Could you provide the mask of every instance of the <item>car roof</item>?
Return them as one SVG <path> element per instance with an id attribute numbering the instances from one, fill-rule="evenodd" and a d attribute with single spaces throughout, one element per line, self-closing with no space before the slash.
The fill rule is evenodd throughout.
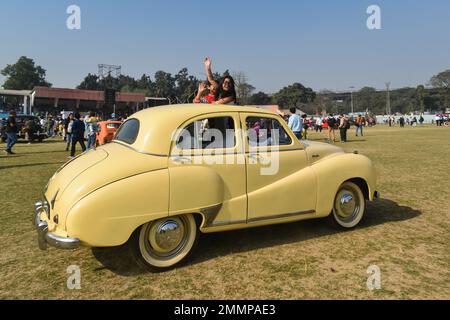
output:
<path id="1" fill-rule="evenodd" d="M 143 110 L 135 114 L 127 120 L 136 119 L 140 121 L 140 130 L 139 135 L 132 147 L 141 152 L 159 155 L 168 155 L 170 152 L 170 148 L 173 134 L 179 129 L 182 124 L 191 119 L 200 116 L 213 113 L 233 113 L 237 112 L 250 113 L 257 113 L 269 115 L 277 115 L 273 112 L 260 108 L 245 106 L 219 105 L 206 104 L 182 104 L 178 105 L 162 106 Z"/>

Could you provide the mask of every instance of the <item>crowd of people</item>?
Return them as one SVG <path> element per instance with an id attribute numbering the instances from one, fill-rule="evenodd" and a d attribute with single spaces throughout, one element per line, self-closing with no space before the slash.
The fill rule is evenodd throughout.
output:
<path id="1" fill-rule="evenodd" d="M 79 112 L 75 113 L 70 113 L 67 117 L 50 115 L 39 118 L 39 126 L 44 129 L 48 138 L 60 138 L 66 142 L 66 151 L 70 152 L 69 158 L 74 158 L 76 150 L 76 145 L 79 144 L 83 152 L 96 148 L 96 138 L 99 130 L 98 123 L 103 120 L 94 112 L 90 112 L 83 117 Z M 14 155 L 13 148 L 17 142 L 19 129 L 16 117 L 18 116 L 14 110 L 5 121 L 6 147 L 5 152 L 9 155 Z M 25 130 L 30 137 L 34 129 L 31 128 L 37 125 L 35 121 L 30 119 L 25 124 Z M 110 120 L 122 121 L 128 117 L 127 113 L 122 117 L 117 117 L 114 113 Z M 87 146 L 84 142 L 87 141 Z"/>
<path id="2" fill-rule="evenodd" d="M 448 114 L 438 114 L 435 116 L 434 123 L 438 126 L 449 126 L 450 119 L 450 115 Z"/>
<path id="3" fill-rule="evenodd" d="M 306 140 L 308 136 L 308 131 L 314 130 L 316 133 L 326 131 L 328 141 L 333 143 L 337 141 L 336 136 L 336 131 L 339 131 L 340 139 L 341 142 L 347 142 L 348 129 L 351 129 L 352 123 L 356 128 L 355 136 L 364 136 L 364 128 L 371 125 L 364 116 L 360 115 L 353 119 L 349 118 L 349 116 L 345 114 L 341 114 L 337 116 L 331 113 L 327 116 L 323 117 L 319 116 L 315 117 L 308 117 L 305 113 L 301 116 L 297 114 L 297 108 L 291 108 L 290 111 L 291 115 L 285 118 L 289 127 L 300 140 Z"/>
<path id="4" fill-rule="evenodd" d="M 400 116 L 399 118 L 393 117 L 395 116 L 391 116 L 389 117 L 384 119 L 384 123 L 388 125 L 391 127 L 398 125 L 402 128 L 403 128 L 407 125 L 409 126 L 416 127 L 418 124 L 423 125 L 425 121 L 425 119 L 421 115 L 418 119 L 416 116 L 410 117 Z"/>

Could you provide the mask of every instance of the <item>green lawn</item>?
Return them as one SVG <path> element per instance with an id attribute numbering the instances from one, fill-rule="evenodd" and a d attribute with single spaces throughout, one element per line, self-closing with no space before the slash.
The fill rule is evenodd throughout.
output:
<path id="1" fill-rule="evenodd" d="M 48 180 L 67 159 L 64 144 L 55 140 L 35 145 L 19 144 L 15 149 L 17 156 L 7 156 L 2 152 L 0 156 L 2 226 L 0 230 L 0 299 L 204 299 L 374 299 L 425 299 L 429 298 L 450 299 L 450 145 L 450 129 L 431 127 L 399 129 L 380 126 L 367 130 L 365 138 L 354 138 L 354 129 L 348 134 L 351 141 L 343 146 L 348 151 L 358 150 L 372 159 L 377 169 L 382 200 L 369 204 L 367 215 L 359 228 L 349 232 L 336 231 L 324 221 L 311 221 L 226 233 L 201 236 L 198 248 L 189 263 L 178 269 L 162 274 L 143 273 L 131 264 L 126 249 L 61 251 L 53 249 L 43 252 L 37 249 L 36 234 L 31 223 L 34 202 L 39 199 Z M 377 264 L 382 272 L 382 290 L 371 291 L 367 289 L 367 267 Z M 70 265 L 79 265 L 81 269 L 81 290 L 67 290 L 66 283 L 68 275 L 66 271 Z M 322 136 L 312 133 L 311 140 L 323 140 Z"/>

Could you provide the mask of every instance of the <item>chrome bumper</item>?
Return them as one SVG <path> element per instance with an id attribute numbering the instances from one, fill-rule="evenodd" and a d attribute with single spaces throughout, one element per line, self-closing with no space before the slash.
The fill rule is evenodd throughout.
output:
<path id="1" fill-rule="evenodd" d="M 38 245 L 41 250 L 46 250 L 49 245 L 56 248 L 69 250 L 78 248 L 80 245 L 80 240 L 76 238 L 64 238 L 53 234 L 48 232 L 48 223 L 41 220 L 40 216 L 43 211 L 45 212 L 45 205 L 42 201 L 35 204 L 35 213 L 33 223 L 37 230 L 38 236 Z"/>

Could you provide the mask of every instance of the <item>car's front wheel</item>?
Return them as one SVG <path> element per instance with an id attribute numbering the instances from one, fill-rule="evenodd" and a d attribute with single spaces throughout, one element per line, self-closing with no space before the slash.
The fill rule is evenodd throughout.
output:
<path id="1" fill-rule="evenodd" d="M 363 193 L 358 185 L 352 182 L 344 182 L 340 187 L 335 198 L 333 209 L 333 219 L 339 226 L 344 228 L 349 229 L 356 227 L 361 221 L 364 215 L 365 211 L 365 198 Z"/>
<path id="2" fill-rule="evenodd" d="M 131 239 L 131 245 L 133 256 L 137 263 L 143 267 L 153 272 L 159 272 L 168 270 L 174 267 L 186 259 L 193 250 L 196 244 L 198 236 L 198 230 L 195 218 L 191 213 L 183 216 L 169 217 L 148 223 L 144 225 L 134 233 Z"/>

